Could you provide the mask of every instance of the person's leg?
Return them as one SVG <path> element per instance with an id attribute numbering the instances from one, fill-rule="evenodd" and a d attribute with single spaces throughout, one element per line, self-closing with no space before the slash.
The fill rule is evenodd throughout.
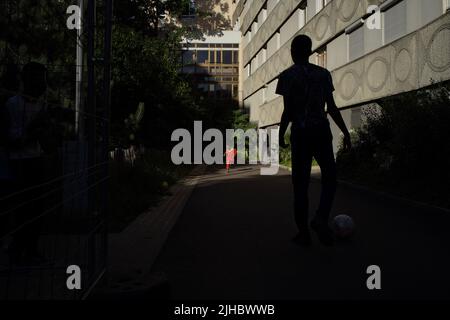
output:
<path id="1" fill-rule="evenodd" d="M 309 187 L 312 159 L 311 149 L 305 135 L 300 134 L 300 137 L 293 137 L 291 145 L 292 149 L 291 151 L 292 157 L 292 178 L 294 193 L 294 202 L 295 218 L 297 226 L 300 232 L 304 231 L 308 229 L 309 209 L 308 189 Z"/>
<path id="2" fill-rule="evenodd" d="M 322 244 L 329 246 L 334 243 L 333 235 L 328 223 L 337 185 L 336 166 L 332 144 L 332 137 L 331 132 L 324 135 L 319 135 L 314 146 L 314 156 L 320 166 L 322 178 L 321 177 L 322 186 L 319 207 L 311 223 L 311 227 L 315 230 Z"/>
<path id="3" fill-rule="evenodd" d="M 337 188 L 337 172 L 332 143 L 332 138 L 323 137 L 325 139 L 318 141 L 314 155 L 321 169 L 321 179 L 322 187 L 319 207 L 317 211 L 316 217 L 323 221 L 328 221 Z"/>

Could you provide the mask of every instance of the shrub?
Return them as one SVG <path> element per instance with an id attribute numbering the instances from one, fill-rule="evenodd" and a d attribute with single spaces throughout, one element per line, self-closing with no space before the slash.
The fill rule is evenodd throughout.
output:
<path id="1" fill-rule="evenodd" d="M 439 84 L 425 89 L 400 95 L 379 101 L 380 108 L 370 107 L 366 112 L 367 119 L 362 127 L 356 130 L 352 135 L 354 146 L 352 152 L 345 152 L 341 149 L 338 153 L 338 167 L 343 176 L 363 180 L 375 180 L 386 183 L 404 183 L 408 182 L 432 185 L 442 190 L 443 182 L 448 180 L 450 174 L 446 169 L 450 161 L 450 84 Z"/>

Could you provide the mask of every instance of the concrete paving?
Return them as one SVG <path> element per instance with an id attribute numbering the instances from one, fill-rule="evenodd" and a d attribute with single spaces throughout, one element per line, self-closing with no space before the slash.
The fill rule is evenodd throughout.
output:
<path id="1" fill-rule="evenodd" d="M 351 241 L 336 244 L 333 248 L 322 247 L 315 238 L 313 247 L 303 248 L 296 245 L 290 240 L 296 233 L 292 205 L 293 197 L 289 171 L 283 170 L 276 176 L 260 176 L 258 167 L 237 167 L 226 175 L 224 170 L 212 170 L 198 183 L 153 267 L 153 272 L 164 273 L 169 281 L 171 298 L 178 299 L 338 299 L 450 299 L 450 214 L 415 206 L 343 185 L 339 187 L 332 215 L 344 213 L 353 217 L 357 225 L 357 233 Z M 366 270 L 369 265 L 380 265 L 382 290 L 369 292 L 366 285 L 367 277 Z M 315 173 L 310 187 L 311 213 L 317 205 L 320 189 L 319 173 Z"/>

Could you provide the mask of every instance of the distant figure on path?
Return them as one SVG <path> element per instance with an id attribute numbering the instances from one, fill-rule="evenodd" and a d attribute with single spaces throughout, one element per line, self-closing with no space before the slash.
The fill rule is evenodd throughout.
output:
<path id="1" fill-rule="evenodd" d="M 311 244 L 311 237 L 308 226 L 309 218 L 309 206 L 308 191 L 313 156 L 320 166 L 322 175 L 322 189 L 319 208 L 311 222 L 311 228 L 316 232 L 321 243 L 328 246 L 334 245 L 333 235 L 328 223 L 329 217 L 337 186 L 336 166 L 332 144 L 332 135 L 327 115 L 327 111 L 344 134 L 344 149 L 351 149 L 350 135 L 338 108 L 335 103 L 333 95 L 334 88 L 330 72 L 323 68 L 309 63 L 309 58 L 312 53 L 312 41 L 307 35 L 299 35 L 292 41 L 291 52 L 294 65 L 281 73 L 278 83 L 276 93 L 284 97 L 284 108 L 280 125 L 280 147 L 287 147 L 284 136 L 291 121 L 292 178 L 294 191 L 294 202 L 295 218 L 299 233 L 294 240 L 299 244 L 307 246 Z M 325 112 L 325 104 L 328 108 Z"/>
<path id="2" fill-rule="evenodd" d="M 226 161 L 226 170 L 228 174 L 229 172 L 230 166 L 235 163 L 235 158 L 237 154 L 237 150 L 235 148 L 231 148 L 227 146 L 227 149 L 225 153 Z"/>

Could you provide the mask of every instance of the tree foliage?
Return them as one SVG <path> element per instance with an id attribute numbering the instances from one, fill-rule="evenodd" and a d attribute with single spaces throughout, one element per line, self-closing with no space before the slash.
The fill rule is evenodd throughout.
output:
<path id="1" fill-rule="evenodd" d="M 214 10 L 218 5 L 225 11 L 229 9 L 218 0 L 196 0 L 195 17 L 186 19 L 191 0 L 137 0 L 121 1 L 115 0 L 114 4 L 112 66 L 112 141 L 121 144 L 128 140 L 121 135 L 127 132 L 125 122 L 141 102 L 145 104 L 145 115 L 140 123 L 135 142 L 161 148 L 167 147 L 172 130 L 181 127 L 189 128 L 194 120 L 204 120 L 212 126 L 214 122 L 224 122 L 230 119 L 229 114 L 225 114 L 222 107 L 196 94 L 188 78 L 180 74 L 181 52 L 180 44 L 183 37 L 192 38 L 199 37 L 204 34 L 217 34 L 229 26 L 228 18 L 221 13 Z M 62 102 L 74 96 L 75 78 L 75 56 L 77 39 L 86 45 L 86 29 L 79 40 L 75 30 L 69 30 L 66 25 L 68 7 L 75 3 L 70 0 L 12 0 L 0 2 L 0 46 L 2 62 L 22 65 L 31 60 L 39 61 L 51 66 L 49 92 L 58 91 L 53 95 Z M 95 57 L 101 57 L 103 53 L 103 0 L 97 0 L 96 51 Z M 98 87 L 101 88 L 101 62 L 96 62 Z M 99 99 L 102 93 L 98 91 Z"/>

